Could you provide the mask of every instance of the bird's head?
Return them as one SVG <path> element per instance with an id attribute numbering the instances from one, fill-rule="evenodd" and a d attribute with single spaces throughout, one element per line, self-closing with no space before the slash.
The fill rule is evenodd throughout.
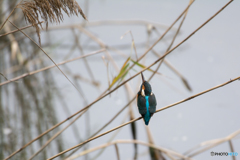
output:
<path id="1" fill-rule="evenodd" d="M 150 96 L 152 93 L 151 85 L 146 81 L 142 73 L 141 72 L 142 77 L 142 81 L 143 81 L 140 89 L 142 97 L 143 96 Z"/>

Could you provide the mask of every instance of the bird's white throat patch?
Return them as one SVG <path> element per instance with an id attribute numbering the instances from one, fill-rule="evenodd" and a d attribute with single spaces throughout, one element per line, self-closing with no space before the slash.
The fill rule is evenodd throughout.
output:
<path id="1" fill-rule="evenodd" d="M 144 88 L 143 90 L 142 88 L 141 95 L 144 96 L 145 96 Z"/>

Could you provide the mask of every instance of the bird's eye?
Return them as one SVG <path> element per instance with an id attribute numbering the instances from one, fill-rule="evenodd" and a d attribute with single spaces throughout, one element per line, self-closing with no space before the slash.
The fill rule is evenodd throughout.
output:
<path id="1" fill-rule="evenodd" d="M 144 88 L 143 90 L 142 88 L 141 95 L 144 96 L 145 96 Z"/>
<path id="2" fill-rule="evenodd" d="M 152 91 L 150 95 L 153 95 Z"/>

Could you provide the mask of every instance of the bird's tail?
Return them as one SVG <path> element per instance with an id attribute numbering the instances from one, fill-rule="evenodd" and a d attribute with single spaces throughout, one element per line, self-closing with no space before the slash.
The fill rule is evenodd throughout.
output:
<path id="1" fill-rule="evenodd" d="M 149 124 L 149 120 L 147 121 L 145 121 L 145 125 L 148 125 Z"/>
<path id="2" fill-rule="evenodd" d="M 145 114 L 144 119 L 145 125 L 148 125 L 151 117 L 150 114 Z"/>

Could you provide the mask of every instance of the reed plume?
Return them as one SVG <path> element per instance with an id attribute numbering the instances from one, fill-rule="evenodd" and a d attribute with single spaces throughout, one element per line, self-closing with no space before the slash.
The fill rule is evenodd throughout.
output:
<path id="1" fill-rule="evenodd" d="M 24 17 L 26 21 L 27 22 L 33 25 L 36 29 L 37 34 L 39 39 L 39 43 L 41 42 L 40 35 L 40 26 L 42 29 L 42 26 L 40 22 L 40 18 L 42 18 L 46 23 L 46 29 L 48 26 L 48 22 L 54 23 L 59 23 L 63 20 L 63 16 L 62 11 L 64 11 L 68 16 L 81 14 L 82 18 L 83 17 L 86 21 L 87 19 L 81 8 L 76 1 L 77 0 L 30 0 L 26 1 L 23 1 L 16 7 L 19 8 L 23 11 Z"/>

